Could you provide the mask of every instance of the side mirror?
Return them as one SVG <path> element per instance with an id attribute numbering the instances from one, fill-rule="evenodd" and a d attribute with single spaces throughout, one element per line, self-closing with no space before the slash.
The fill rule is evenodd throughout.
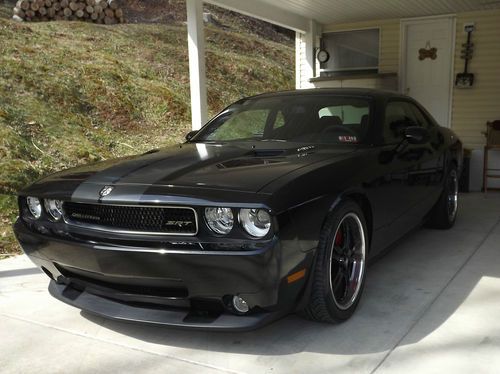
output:
<path id="1" fill-rule="evenodd" d="M 198 130 L 192 130 L 194 131 L 190 131 L 185 137 L 185 140 L 188 141 L 189 141 L 200 131 Z"/>
<path id="2" fill-rule="evenodd" d="M 430 139 L 430 135 L 428 130 L 425 128 L 418 126 L 410 126 L 404 129 L 404 137 L 406 141 L 410 144 L 423 144 L 427 143 Z"/>

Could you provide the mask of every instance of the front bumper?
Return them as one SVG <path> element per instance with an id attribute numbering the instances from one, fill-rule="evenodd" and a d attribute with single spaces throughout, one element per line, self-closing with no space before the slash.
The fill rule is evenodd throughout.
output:
<path id="1" fill-rule="evenodd" d="M 19 219 L 14 226 L 14 231 L 25 253 L 52 278 L 49 288 L 50 293 L 59 300 L 84 310 L 111 318 L 130 321 L 146 322 L 172 326 L 202 329 L 235 330 L 250 330 L 282 316 L 291 310 L 303 286 L 303 282 L 298 282 L 283 289 L 284 282 L 281 272 L 281 250 L 279 240 L 275 237 L 259 250 L 247 251 L 198 251 L 173 249 L 153 250 L 146 248 L 120 246 L 87 241 L 68 240 L 32 231 Z M 237 295 L 246 300 L 251 309 L 250 313 L 243 315 L 234 315 L 225 301 L 230 295 Z"/>
<path id="2" fill-rule="evenodd" d="M 283 312 L 263 312 L 242 316 L 226 313 L 215 316 L 197 314 L 182 309 L 170 308 L 153 308 L 136 304 L 129 304 L 106 298 L 87 291 L 79 291 L 68 285 L 59 284 L 52 280 L 49 285 L 49 291 L 52 296 L 68 304 L 91 313 L 117 320 L 132 322 L 141 322 L 175 327 L 205 330 L 244 331 L 255 329 L 283 316 Z"/>

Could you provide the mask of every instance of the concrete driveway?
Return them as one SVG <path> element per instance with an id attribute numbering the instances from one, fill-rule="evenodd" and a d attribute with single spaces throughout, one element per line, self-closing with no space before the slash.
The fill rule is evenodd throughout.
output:
<path id="1" fill-rule="evenodd" d="M 258 331 L 237 334 L 184 331 L 160 327 L 117 322 L 83 313 L 50 297 L 46 289 L 48 280 L 23 256 L 0 261 L 0 373 L 47 372 L 126 372 L 197 373 L 201 372 L 290 373 L 354 372 L 365 373 L 498 373 L 500 365 L 500 195 L 465 194 L 461 198 L 461 205 L 456 226 L 448 231 L 421 229 L 409 235 L 370 268 L 363 298 L 354 317 L 346 323 L 334 326 L 309 322 L 290 316 Z"/>

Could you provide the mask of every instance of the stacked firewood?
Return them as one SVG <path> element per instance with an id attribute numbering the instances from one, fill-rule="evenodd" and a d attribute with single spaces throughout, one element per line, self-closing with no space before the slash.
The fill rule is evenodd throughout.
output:
<path id="1" fill-rule="evenodd" d="M 104 24 L 108 24 L 124 23 L 123 11 L 119 6 L 116 0 L 18 0 L 14 9 L 13 19 L 20 21 L 39 21 L 62 20 L 78 20 Z"/>

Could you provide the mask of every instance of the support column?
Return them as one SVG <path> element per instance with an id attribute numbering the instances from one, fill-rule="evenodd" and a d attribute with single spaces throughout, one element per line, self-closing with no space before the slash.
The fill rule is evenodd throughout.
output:
<path id="1" fill-rule="evenodd" d="M 295 34 L 295 88 L 297 89 L 301 89 L 302 87 L 302 66 L 303 62 L 302 53 L 302 33 L 296 31 Z"/>
<path id="2" fill-rule="evenodd" d="M 316 48 L 318 33 L 318 27 L 317 22 L 311 19 L 309 22 L 309 28 L 308 32 L 304 35 L 305 47 L 306 73 L 308 79 L 316 76 Z"/>
<path id="3" fill-rule="evenodd" d="M 316 58 L 317 45 L 320 32 L 320 28 L 316 21 L 311 19 L 308 23 L 308 31 L 304 33 L 296 32 L 296 42 L 295 46 L 296 50 L 296 87 L 297 89 L 314 87 L 309 81 L 310 78 L 316 77 L 318 65 Z"/>
<path id="4" fill-rule="evenodd" d="M 203 0 L 186 0 L 187 16 L 188 41 L 189 63 L 190 85 L 192 125 L 192 130 L 199 130 L 201 126 L 207 122 L 207 98 L 206 77 L 205 54 L 205 43 L 203 13 Z"/>

